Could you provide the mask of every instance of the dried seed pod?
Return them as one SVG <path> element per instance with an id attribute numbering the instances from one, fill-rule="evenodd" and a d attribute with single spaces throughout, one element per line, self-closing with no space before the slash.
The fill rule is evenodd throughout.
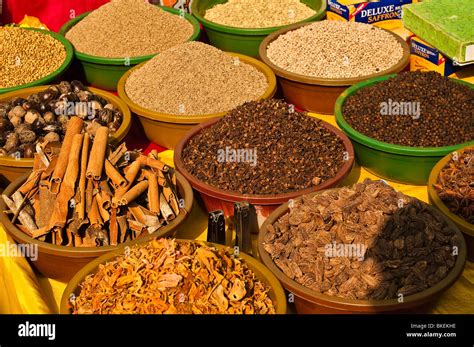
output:
<path id="1" fill-rule="evenodd" d="M 20 147 L 20 148 L 23 152 L 23 158 L 34 158 L 35 151 L 35 147 L 34 144 L 30 143 L 26 143 L 28 144 L 22 144 Z"/>
<path id="2" fill-rule="evenodd" d="M 61 140 L 60 135 L 59 135 L 55 132 L 49 132 L 44 136 L 43 141 L 50 143 L 51 142 L 59 142 Z"/>
<path id="3" fill-rule="evenodd" d="M 17 147 L 20 143 L 19 138 L 17 134 L 13 132 L 10 132 L 6 137 L 4 148 L 5 150 L 9 152 L 13 149 Z"/>
<path id="4" fill-rule="evenodd" d="M 18 134 L 22 132 L 27 130 L 31 130 L 31 125 L 26 123 L 23 123 L 18 125 L 14 128 L 14 132 Z"/>
<path id="5" fill-rule="evenodd" d="M 41 117 L 38 117 L 33 123 L 31 126 L 31 130 L 35 131 L 35 133 L 39 134 L 43 133 L 43 129 L 46 125 L 46 124 L 45 120 Z"/>
<path id="6" fill-rule="evenodd" d="M 23 117 L 26 113 L 22 106 L 14 106 L 16 107 L 12 108 L 8 114 L 8 116 L 10 119 L 14 117 Z"/>
<path id="7" fill-rule="evenodd" d="M 57 87 L 60 93 L 62 94 L 66 94 L 70 92 L 72 92 L 72 87 L 70 83 L 66 81 L 62 81 Z"/>
<path id="8" fill-rule="evenodd" d="M 71 83 L 71 85 L 73 92 L 78 93 L 80 91 L 86 90 L 83 84 L 83 83 L 77 80 L 73 80 Z"/>
<path id="9" fill-rule="evenodd" d="M 25 123 L 29 124 L 33 124 L 41 115 L 35 110 L 29 110 L 25 115 L 24 119 Z"/>
<path id="10" fill-rule="evenodd" d="M 98 120 L 102 125 L 107 126 L 113 119 L 113 111 L 109 109 L 105 108 L 104 108 L 98 112 Z"/>
<path id="11" fill-rule="evenodd" d="M 17 116 L 12 116 L 14 117 L 10 118 L 10 121 L 14 127 L 16 127 L 20 124 L 22 123 L 22 118 L 21 118 Z"/>
<path id="12" fill-rule="evenodd" d="M 35 142 L 37 137 L 36 136 L 35 132 L 31 130 L 24 130 L 18 134 L 20 142 L 23 144 L 27 143 L 31 143 Z"/>
<path id="13" fill-rule="evenodd" d="M 0 118 L 0 132 L 3 132 L 8 131 L 13 129 L 13 126 L 11 122 L 6 118 Z"/>
<path id="14" fill-rule="evenodd" d="M 43 117 L 44 121 L 49 124 L 50 123 L 56 122 L 56 115 L 52 112 L 46 112 Z"/>

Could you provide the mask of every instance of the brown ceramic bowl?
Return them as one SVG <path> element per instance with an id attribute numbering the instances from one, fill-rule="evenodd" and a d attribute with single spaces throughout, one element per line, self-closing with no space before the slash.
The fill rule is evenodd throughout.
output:
<path id="1" fill-rule="evenodd" d="M 3 225 L 7 233 L 19 244 L 28 244 L 37 245 L 38 249 L 38 257 L 36 261 L 31 261 L 32 266 L 46 277 L 64 281 L 70 280 L 74 275 L 78 271 L 88 263 L 96 258 L 112 251 L 122 249 L 126 246 L 145 241 L 155 237 L 172 236 L 181 223 L 186 219 L 190 212 L 193 204 L 193 192 L 191 187 L 184 177 L 176 172 L 177 183 L 179 194 L 184 198 L 185 204 L 184 210 L 188 213 L 181 213 L 170 224 L 159 229 L 155 233 L 147 235 L 136 240 L 126 242 L 117 246 L 89 247 L 71 247 L 55 245 L 31 238 L 18 228 L 12 224 L 9 216 L 3 212 L 7 209 L 3 199 L 0 199 L 0 221 Z M 2 194 L 9 196 L 15 192 L 26 180 L 30 173 L 27 173 L 9 185 Z"/>
<path id="2" fill-rule="evenodd" d="M 240 252 L 239 258 L 243 259 L 250 269 L 255 273 L 256 277 L 270 287 L 269 295 L 275 306 L 276 314 L 285 314 L 287 311 L 287 302 L 284 291 L 280 283 L 277 279 L 262 263 L 250 256 Z M 71 295 L 78 296 L 81 290 L 80 285 L 88 275 L 96 273 L 100 264 L 103 264 L 115 258 L 123 253 L 123 250 L 116 250 L 100 257 L 92 261 L 79 271 L 71 280 L 68 284 L 63 294 L 60 305 L 60 314 L 72 314 L 69 302 Z M 222 245 L 198 241 L 199 242 L 221 249 L 226 247 Z"/>
<path id="3" fill-rule="evenodd" d="M 197 179 L 187 171 L 182 160 L 182 152 L 190 140 L 204 129 L 213 126 L 220 119 L 215 119 L 194 127 L 186 135 L 177 145 L 174 154 L 174 161 L 176 169 L 189 181 L 192 187 L 200 193 L 206 208 L 208 212 L 220 209 L 224 211 L 226 217 L 233 217 L 234 202 L 246 201 L 255 206 L 259 223 L 259 226 L 267 216 L 280 205 L 293 198 L 319 190 L 335 187 L 339 184 L 349 175 L 354 163 L 354 150 L 350 141 L 346 135 L 333 126 L 323 121 L 322 123 L 325 128 L 333 133 L 343 141 L 345 149 L 350 158 L 343 165 L 336 176 L 328 180 L 316 187 L 311 187 L 306 189 L 288 193 L 260 195 L 244 194 L 223 190 L 212 186 Z"/>
<path id="4" fill-rule="evenodd" d="M 25 158 L 17 159 L 0 155 L 0 185 L 4 187 L 6 186 L 33 168 L 34 159 Z M 107 100 L 120 110 L 123 116 L 122 122 L 118 130 L 110 136 L 110 141 L 113 144 L 119 144 L 125 137 L 129 131 L 131 126 L 131 113 L 126 103 L 112 93 L 91 87 L 87 87 L 88 90 L 93 93 L 102 97 Z M 47 89 L 50 85 L 45 85 L 21 89 L 0 95 L 0 102 L 8 101 L 18 97 L 26 98 L 32 94 L 38 93 Z"/>
<path id="5" fill-rule="evenodd" d="M 258 240 L 258 249 L 261 260 L 273 273 L 280 281 L 285 289 L 294 294 L 294 300 L 297 313 L 347 314 L 354 313 L 404 313 L 417 312 L 413 310 L 419 308 L 428 303 L 433 301 L 451 286 L 452 286 L 461 275 L 466 261 L 466 245 L 461 233 L 454 223 L 443 216 L 444 220 L 455 230 L 461 243 L 458 256 L 454 265 L 447 277 L 434 286 L 416 294 L 406 296 L 403 303 L 399 303 L 398 299 L 382 300 L 353 300 L 325 295 L 312 290 L 298 283 L 287 276 L 280 270 L 263 247 L 264 240 L 267 233 L 267 226 L 275 223 L 278 219 L 289 211 L 287 202 L 274 211 L 268 218 L 260 229 Z M 320 192 L 310 193 L 310 196 L 322 193 Z M 298 197 L 295 201 L 301 201 L 302 197 Z M 436 210 L 432 207 L 428 206 L 429 209 Z"/>
<path id="6" fill-rule="evenodd" d="M 272 33 L 264 39 L 259 48 L 260 59 L 273 70 L 277 77 L 282 88 L 285 100 L 304 110 L 322 114 L 333 114 L 335 103 L 340 94 L 350 86 L 357 83 L 374 77 L 397 73 L 405 69 L 409 65 L 410 51 L 408 45 L 401 37 L 387 30 L 403 47 L 403 57 L 397 64 L 386 70 L 378 73 L 356 78 L 316 78 L 290 72 L 279 67 L 272 62 L 268 57 L 266 53 L 268 45 L 275 40 L 281 35 L 299 28 L 314 23 L 302 23 L 293 25 Z"/>

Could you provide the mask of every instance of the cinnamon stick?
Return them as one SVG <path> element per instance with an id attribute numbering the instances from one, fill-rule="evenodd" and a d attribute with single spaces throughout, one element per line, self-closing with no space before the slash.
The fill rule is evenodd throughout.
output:
<path id="1" fill-rule="evenodd" d="M 147 177 L 148 181 L 148 194 L 149 210 L 153 213 L 158 214 L 160 213 L 159 198 L 159 188 L 157 176 L 153 173 L 150 172 Z"/>
<path id="2" fill-rule="evenodd" d="M 115 167 L 111 164 L 109 160 L 105 159 L 105 172 L 107 176 L 111 181 L 114 188 L 123 187 L 127 186 L 127 182 L 126 180 Z"/>
<path id="3" fill-rule="evenodd" d="M 146 180 L 139 183 L 133 187 L 128 190 L 119 200 L 119 205 L 126 205 L 131 202 L 132 202 L 137 198 L 144 192 L 147 190 L 148 186 L 148 181 Z"/>
<path id="4" fill-rule="evenodd" d="M 84 221 L 86 217 L 85 215 L 86 205 L 87 204 L 86 199 L 86 169 L 88 161 L 89 153 L 90 141 L 90 137 L 88 134 L 84 134 L 81 156 L 81 161 L 79 182 L 78 186 L 79 200 L 76 207 L 77 217 L 80 221 Z"/>
<path id="5" fill-rule="evenodd" d="M 104 162 L 106 151 L 108 144 L 108 135 L 109 131 L 108 127 L 100 127 L 97 131 L 94 140 L 90 154 L 86 173 L 86 177 L 97 181 L 101 178 L 104 165 Z"/>

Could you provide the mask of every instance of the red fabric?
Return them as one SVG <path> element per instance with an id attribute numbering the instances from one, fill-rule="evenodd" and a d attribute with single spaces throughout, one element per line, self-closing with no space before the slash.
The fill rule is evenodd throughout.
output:
<path id="1" fill-rule="evenodd" d="M 42 23 L 46 24 L 50 30 L 58 32 L 61 26 L 72 18 L 85 12 L 93 10 L 110 1 L 108 0 L 3 0 L 3 7 L 2 22 L 6 24 L 9 23 L 17 23 L 21 21 L 25 15 L 33 16 L 39 18 Z"/>

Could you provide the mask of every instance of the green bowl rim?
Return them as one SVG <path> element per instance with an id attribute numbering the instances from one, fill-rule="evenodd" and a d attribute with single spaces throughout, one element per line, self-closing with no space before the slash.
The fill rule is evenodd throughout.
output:
<path id="1" fill-rule="evenodd" d="M 227 26 L 219 24 L 206 20 L 199 12 L 197 6 L 200 0 L 194 0 L 191 5 L 191 12 L 203 26 L 204 28 L 226 33 L 237 35 L 248 36 L 266 36 L 271 33 L 280 29 L 285 28 L 291 25 L 309 22 L 317 21 L 322 19 L 326 13 L 327 5 L 327 0 L 320 0 L 321 2 L 320 8 L 316 10 L 316 14 L 300 21 L 296 22 L 286 25 L 264 28 L 243 28 Z"/>
<path id="2" fill-rule="evenodd" d="M 72 45 L 66 38 L 59 34 L 48 30 L 33 28 L 21 27 L 17 28 L 28 30 L 35 31 L 51 36 L 62 44 L 66 52 L 66 57 L 61 65 L 54 71 L 48 75 L 37 80 L 24 84 L 17 86 L 5 88 L 0 88 L 0 94 L 2 94 L 26 88 L 40 85 L 47 84 L 66 71 L 71 64 L 74 56 L 74 49 Z"/>
<path id="3" fill-rule="evenodd" d="M 78 60 L 101 65 L 125 65 L 125 61 L 128 57 L 118 58 L 106 58 L 79 52 L 74 48 L 74 54 Z M 200 25 L 196 18 L 187 13 L 183 13 L 185 18 L 193 27 L 193 34 L 188 39 L 188 41 L 194 41 L 198 39 L 200 35 Z M 93 11 L 88 11 L 66 22 L 61 28 L 59 32 L 64 38 L 67 32 L 81 20 Z M 149 55 L 133 57 L 129 57 L 129 65 L 132 66 L 140 63 L 149 60 L 159 53 Z M 176 9 L 158 5 L 155 5 L 165 11 L 176 15 L 180 15 L 181 11 Z"/>
<path id="4" fill-rule="evenodd" d="M 344 119 L 342 109 L 346 100 L 361 89 L 395 77 L 398 74 L 390 74 L 369 79 L 358 83 L 345 90 L 337 99 L 334 112 L 337 124 L 352 140 L 373 149 L 394 154 L 422 157 L 431 156 L 444 156 L 449 153 L 468 146 L 474 145 L 474 140 L 472 141 L 454 145 L 441 147 L 413 147 L 398 145 L 380 141 L 365 135 L 357 131 L 349 125 L 349 123 Z M 474 84 L 461 80 L 450 78 L 454 82 L 466 85 L 473 89 L 474 89 Z"/>

